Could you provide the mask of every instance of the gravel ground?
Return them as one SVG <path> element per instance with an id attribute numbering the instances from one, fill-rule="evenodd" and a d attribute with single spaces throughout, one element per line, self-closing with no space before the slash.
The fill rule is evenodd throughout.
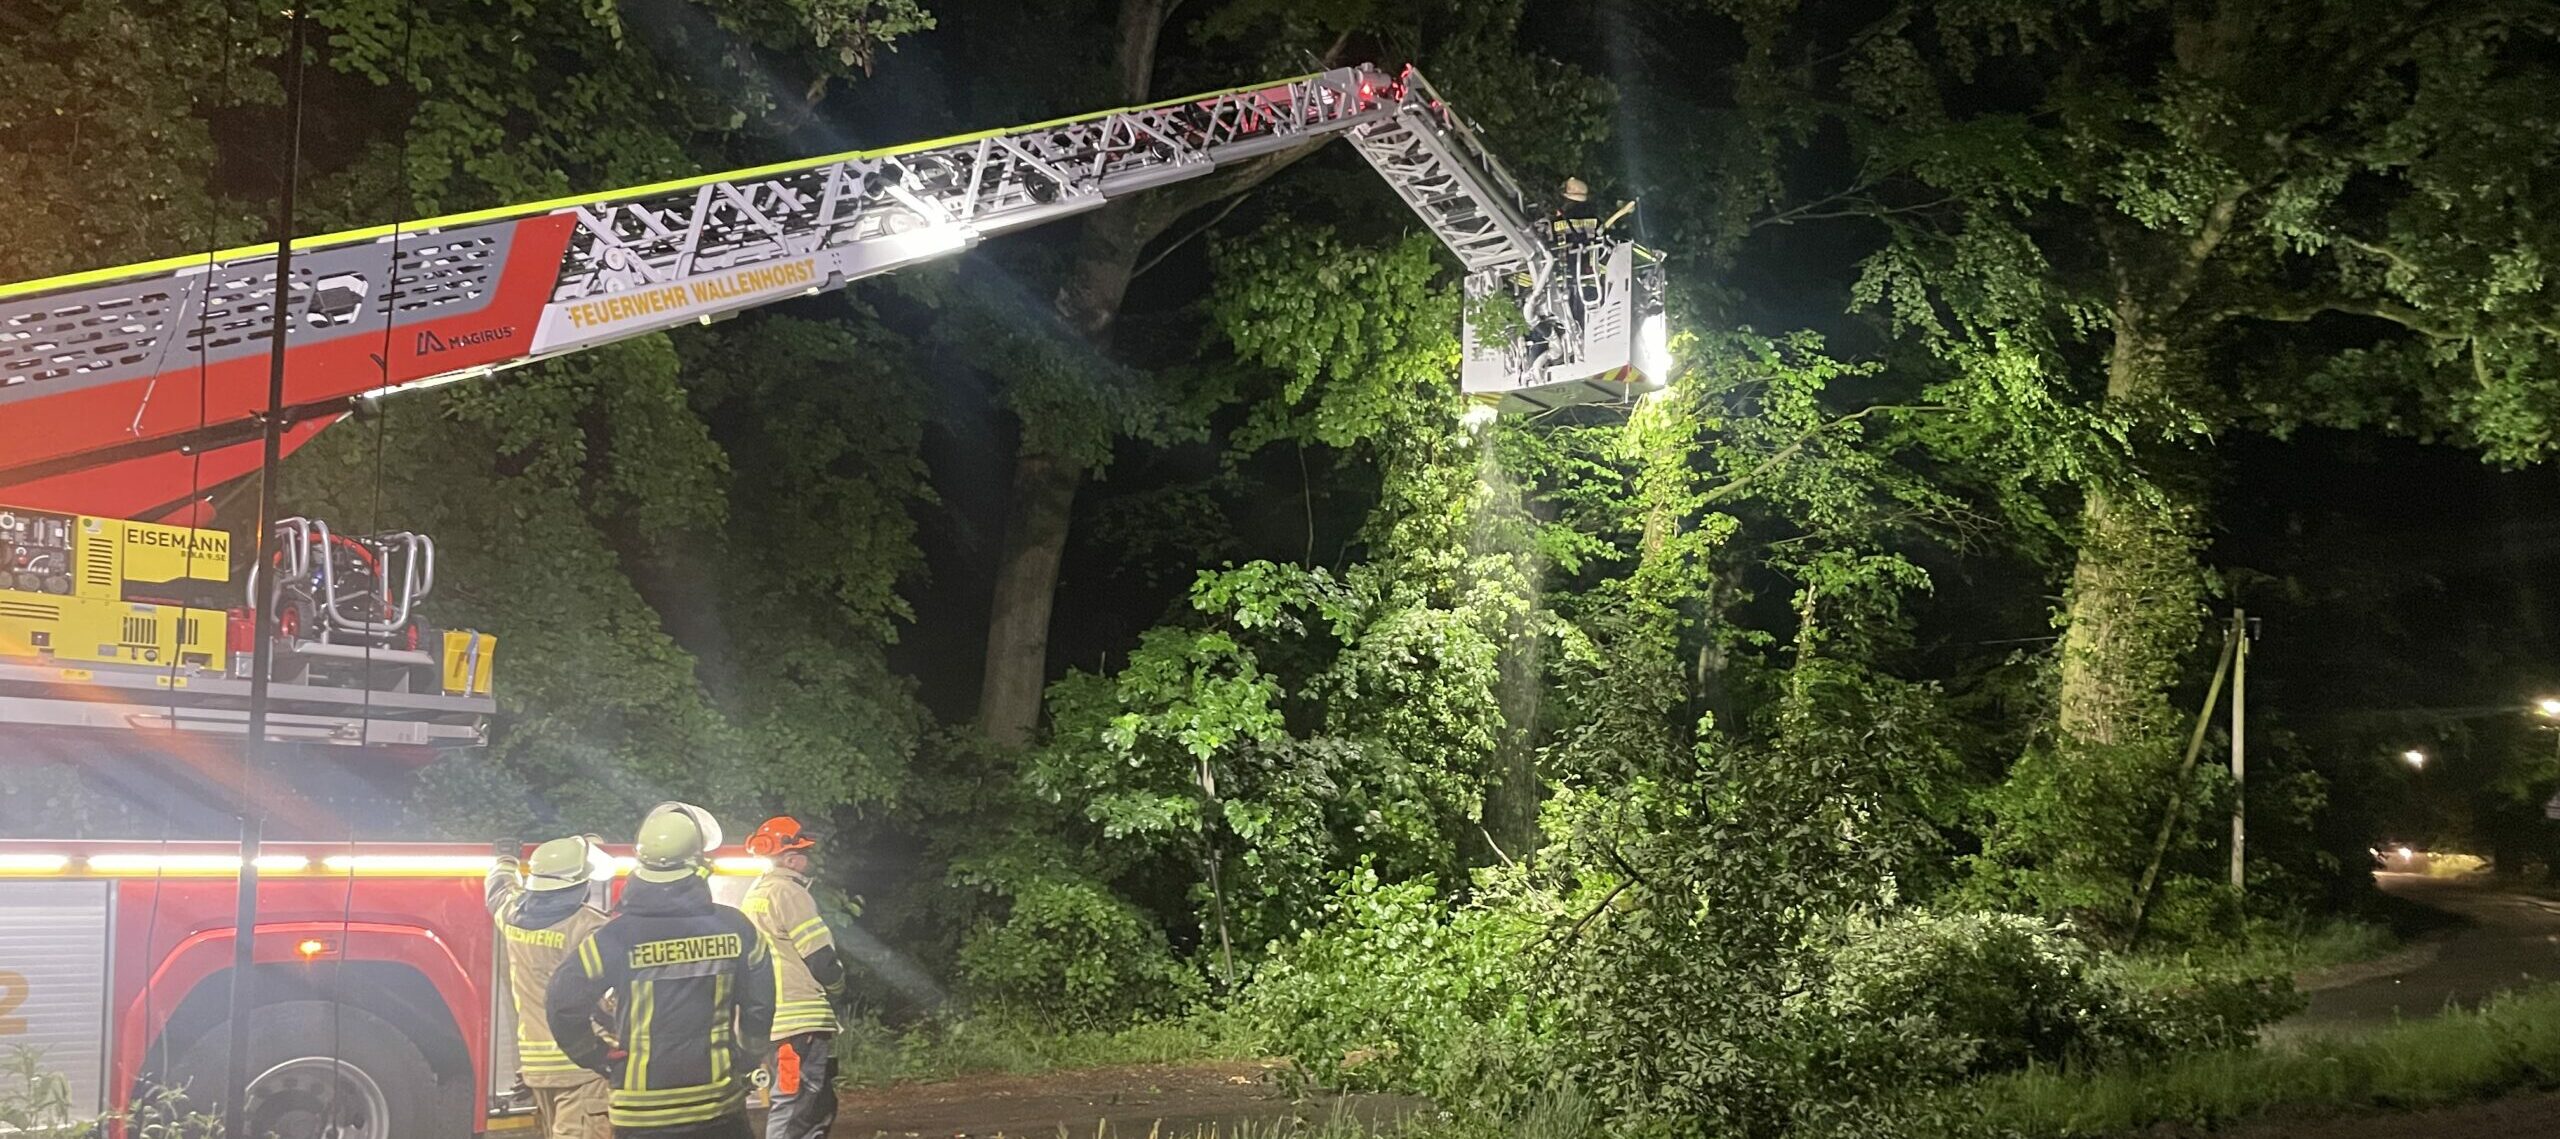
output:
<path id="1" fill-rule="evenodd" d="M 1232 1136 L 1245 1127 L 1260 1135 L 1293 1119 L 1324 1121 L 1343 1113 L 1373 1124 L 1392 1122 L 1428 1109 L 1424 1100 L 1390 1096 L 1322 1096 L 1299 1102 L 1284 1093 L 1275 1077 L 1279 1066 L 1265 1061 L 1174 1065 L 1140 1065 L 1020 1076 L 994 1075 L 853 1091 L 842 1094 L 839 1117 L 829 1139 L 908 1139 L 993 1139 L 997 1137 L 1052 1139 L 1191 1139 L 1195 1136 Z"/>

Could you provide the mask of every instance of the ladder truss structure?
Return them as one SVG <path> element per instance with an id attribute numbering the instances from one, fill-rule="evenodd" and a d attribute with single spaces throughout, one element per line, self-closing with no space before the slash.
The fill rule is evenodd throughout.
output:
<path id="1" fill-rule="evenodd" d="M 1464 266 L 1470 308 L 1462 382 L 1469 393 L 1516 411 L 1620 400 L 1659 384 L 1660 279 L 1648 256 L 1627 242 L 1561 243 L 1471 127 L 1413 68 L 1392 74 L 1364 65 L 1144 106 L 965 136 L 297 240 L 290 280 L 278 282 L 272 246 L 217 251 L 0 287 L 0 504 L 92 519 L 153 519 L 256 467 L 277 306 L 283 307 L 288 451 L 368 397 L 442 384 L 807 294 L 961 252 L 989 237 L 1090 211 L 1122 196 L 1201 176 L 1246 160 L 1345 136 Z M 25 703 L 67 700 L 68 674 L 0 670 L 0 719 L 63 723 L 152 718 L 214 726 L 234 719 L 236 670 L 219 670 L 174 702 L 167 682 L 141 702 L 112 684 L 88 694 L 88 707 L 29 713 Z M 417 704 L 407 734 L 421 743 L 475 735 L 485 715 L 458 715 L 434 698 L 382 701 L 380 693 L 344 692 L 362 711 L 332 726 L 328 693 L 293 692 L 296 732 L 336 738 L 350 722 L 374 739 L 383 709 Z M 467 682 L 459 699 L 476 711 L 495 707 Z"/>

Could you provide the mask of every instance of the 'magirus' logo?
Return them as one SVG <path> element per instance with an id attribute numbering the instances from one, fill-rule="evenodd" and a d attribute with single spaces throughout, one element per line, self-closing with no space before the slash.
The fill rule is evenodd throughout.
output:
<path id="1" fill-rule="evenodd" d="M 421 331 L 416 334 L 413 355 L 424 355 L 508 340 L 514 336 L 516 331 L 513 326 L 498 326 L 444 338 L 431 331 Z"/>

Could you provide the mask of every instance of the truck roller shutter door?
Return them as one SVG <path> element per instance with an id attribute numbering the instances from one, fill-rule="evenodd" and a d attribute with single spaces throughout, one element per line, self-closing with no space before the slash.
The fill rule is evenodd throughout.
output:
<path id="1" fill-rule="evenodd" d="M 0 881 L 0 1051 L 21 1045 L 41 1051 L 45 1068 L 68 1080 L 73 1115 L 78 1118 L 94 1117 L 102 1108 L 110 883 L 101 881 Z"/>

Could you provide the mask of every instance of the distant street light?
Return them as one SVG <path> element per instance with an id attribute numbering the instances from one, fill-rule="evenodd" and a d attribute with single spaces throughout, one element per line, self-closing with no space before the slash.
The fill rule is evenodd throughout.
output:
<path id="1" fill-rule="evenodd" d="M 2537 714 L 2549 720 L 2560 721 L 2560 697 L 2548 696 L 2536 700 L 2535 707 Z M 2560 813 L 2554 813 L 2555 807 L 2560 807 L 2560 795 L 2556 795 L 2546 807 L 2546 815 L 2551 818 L 2560 819 Z M 2560 758 L 2560 732 L 2555 732 L 2555 756 Z"/>
<path id="2" fill-rule="evenodd" d="M 2422 769 L 2428 760 L 2426 753 L 2417 749 L 2410 749 L 2403 752 L 2401 756 L 2405 762 L 2413 768 Z"/>

